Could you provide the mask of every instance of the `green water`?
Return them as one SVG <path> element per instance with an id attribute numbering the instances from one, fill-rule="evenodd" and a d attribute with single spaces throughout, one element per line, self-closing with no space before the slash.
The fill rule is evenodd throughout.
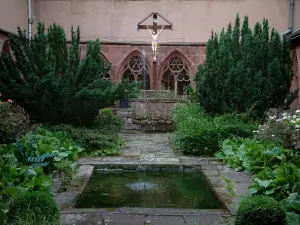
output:
<path id="1" fill-rule="evenodd" d="M 200 173 L 162 172 L 106 172 L 95 173 L 92 178 L 82 196 L 77 203 L 77 208 L 108 208 L 131 207 L 154 208 L 184 208 L 207 209 L 218 209 L 223 208 L 203 179 Z"/>

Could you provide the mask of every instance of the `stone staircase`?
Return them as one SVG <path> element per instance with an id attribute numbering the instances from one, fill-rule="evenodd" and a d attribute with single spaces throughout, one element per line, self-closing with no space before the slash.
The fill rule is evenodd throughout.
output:
<path id="1" fill-rule="evenodd" d="M 124 123 L 123 132 L 128 133 L 135 133 L 137 131 L 142 129 L 141 125 L 133 124 L 132 119 L 133 121 L 133 108 L 117 108 L 116 107 L 115 112 L 121 119 Z"/>

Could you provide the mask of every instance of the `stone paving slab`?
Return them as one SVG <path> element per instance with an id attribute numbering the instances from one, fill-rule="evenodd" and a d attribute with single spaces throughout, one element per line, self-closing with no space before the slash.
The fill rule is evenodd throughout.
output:
<path id="1" fill-rule="evenodd" d="M 87 213 L 79 213 L 77 214 L 64 214 L 61 216 L 62 224 L 67 225 L 104 225 L 104 222 L 101 214 Z"/>
<path id="2" fill-rule="evenodd" d="M 186 225 L 186 224 L 182 216 L 149 216 L 145 219 L 149 220 L 149 222 L 152 222 L 148 224 L 155 225 Z"/>
<path id="3" fill-rule="evenodd" d="M 183 218 L 185 222 L 186 225 L 220 225 L 224 220 L 225 219 L 221 217 L 216 215 L 187 215 L 189 216 L 184 215 Z"/>
<path id="4" fill-rule="evenodd" d="M 107 213 L 109 214 L 104 214 L 104 225 L 144 225 L 145 217 L 145 215 L 127 214 L 117 214 Z"/>

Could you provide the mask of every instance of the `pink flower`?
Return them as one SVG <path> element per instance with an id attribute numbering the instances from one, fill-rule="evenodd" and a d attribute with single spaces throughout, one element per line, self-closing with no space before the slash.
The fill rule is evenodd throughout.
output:
<path id="1" fill-rule="evenodd" d="M 10 99 L 8 99 L 7 101 L 8 103 L 12 103 L 14 102 Z"/>
<path id="2" fill-rule="evenodd" d="M 0 103 L 1 104 L 2 104 L 1 100 Z"/>

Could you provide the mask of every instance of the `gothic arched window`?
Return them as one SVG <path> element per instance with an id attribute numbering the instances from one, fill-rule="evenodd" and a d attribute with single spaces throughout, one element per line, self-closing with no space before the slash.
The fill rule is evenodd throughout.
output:
<path id="1" fill-rule="evenodd" d="M 143 55 L 137 52 L 128 57 L 125 61 L 125 63 L 122 75 L 122 79 L 128 79 L 133 82 L 140 81 L 142 84 L 141 88 L 145 90 L 149 90 L 150 89 L 150 85 L 149 72 L 146 60 L 146 57 L 143 57 Z"/>
<path id="2" fill-rule="evenodd" d="M 3 45 L 2 49 L 2 53 L 5 53 L 10 54 L 10 49 L 9 42 L 10 41 L 6 40 Z"/>
<path id="3" fill-rule="evenodd" d="M 169 89 L 173 91 L 177 94 L 181 95 L 185 93 L 185 87 L 189 85 L 190 83 L 190 75 L 189 68 L 187 64 L 181 57 L 176 55 L 177 56 L 170 57 L 163 69 L 161 85 L 162 83 L 163 87 Z"/>
<path id="4" fill-rule="evenodd" d="M 109 62 L 105 56 L 101 53 L 100 54 L 101 56 L 104 61 L 105 66 L 108 66 L 110 62 Z M 104 79 L 106 79 L 110 80 L 111 78 L 110 70 L 106 75 L 105 73 Z"/>

